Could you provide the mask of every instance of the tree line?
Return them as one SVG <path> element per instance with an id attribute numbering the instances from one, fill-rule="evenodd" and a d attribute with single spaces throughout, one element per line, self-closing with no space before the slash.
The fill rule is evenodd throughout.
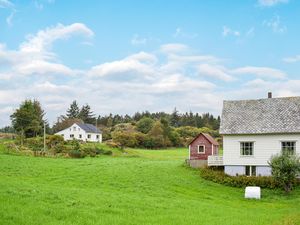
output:
<path id="1" fill-rule="evenodd" d="M 38 100 L 24 100 L 11 116 L 12 126 L 3 128 L 4 131 L 10 131 L 14 130 L 18 134 L 28 138 L 42 135 L 44 123 L 48 134 L 53 134 L 70 126 L 76 122 L 94 124 L 103 132 L 103 140 L 110 140 L 122 146 L 155 148 L 157 147 L 180 146 L 185 144 L 200 132 L 207 132 L 212 134 L 213 136 L 218 137 L 218 131 L 220 123 L 220 118 L 208 113 L 201 114 L 191 112 L 181 113 L 175 108 L 172 113 L 160 112 L 156 112 L 152 113 L 148 111 L 141 112 L 137 112 L 132 115 L 121 115 L 117 114 L 101 115 L 96 116 L 89 104 L 79 106 L 78 102 L 74 100 L 67 109 L 65 114 L 59 116 L 51 128 L 45 118 L 45 113 Z"/>

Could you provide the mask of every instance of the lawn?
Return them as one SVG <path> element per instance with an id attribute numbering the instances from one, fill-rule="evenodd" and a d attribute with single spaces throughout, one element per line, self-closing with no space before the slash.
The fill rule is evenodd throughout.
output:
<path id="1" fill-rule="evenodd" d="M 102 156 L 95 158 L 74 159 L 56 158 L 46 158 L 9 155 L 0 153 L 0 224 L 34 225 L 47 224 L 109 224 L 135 224 L 139 225 L 148 224 L 176 225 L 203 224 L 241 224 L 245 225 L 266 224 L 300 224 L 300 189 L 295 190 L 291 195 L 287 196 L 280 191 L 263 190 L 263 200 L 247 200 L 243 198 L 243 189 L 227 187 L 204 180 L 199 177 L 199 172 L 186 167 L 182 164 L 187 155 L 187 149 L 153 150 L 142 150 L 128 149 L 126 154 L 120 154 L 114 157 L 110 156 Z"/>

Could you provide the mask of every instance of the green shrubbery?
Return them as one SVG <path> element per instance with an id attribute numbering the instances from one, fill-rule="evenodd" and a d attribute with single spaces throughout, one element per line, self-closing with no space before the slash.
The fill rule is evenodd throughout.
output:
<path id="1" fill-rule="evenodd" d="M 210 168 L 204 168 L 200 170 L 200 175 L 205 179 L 218 183 L 230 186 L 236 187 L 257 186 L 261 187 L 262 188 L 268 188 L 272 189 L 280 187 L 280 184 L 277 182 L 271 177 L 263 176 L 259 176 L 255 177 L 255 176 L 248 177 L 243 175 L 244 176 L 230 176 L 226 174 L 222 171 Z"/>
<path id="2" fill-rule="evenodd" d="M 94 157 L 98 155 L 111 155 L 114 153 L 109 150 L 103 149 L 95 145 L 90 144 L 86 143 L 81 143 L 77 140 L 68 141 L 64 141 L 63 137 L 56 135 L 48 135 L 46 138 L 46 151 L 44 151 L 44 139 L 41 137 L 28 138 L 24 140 L 23 145 L 19 141 L 14 142 L 10 142 L 6 144 L 6 153 L 11 154 L 17 154 L 39 156 L 48 156 L 52 157 L 55 156 L 59 156 L 75 158 L 83 158 L 86 156 Z"/>

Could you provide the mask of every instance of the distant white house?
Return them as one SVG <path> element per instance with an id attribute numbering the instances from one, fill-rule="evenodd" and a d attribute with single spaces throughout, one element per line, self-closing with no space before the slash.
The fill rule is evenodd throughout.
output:
<path id="1" fill-rule="evenodd" d="M 300 154 L 300 97 L 273 98 L 270 92 L 267 99 L 230 101 L 224 101 L 220 128 L 220 132 L 223 136 L 223 164 L 225 173 L 233 176 L 237 175 L 260 176 L 258 175 L 266 176 L 271 175 L 271 169 L 268 164 L 271 156 L 285 151 L 291 154 Z M 221 165 L 214 162 L 214 156 L 209 156 L 208 161 L 208 166 Z"/>
<path id="2" fill-rule="evenodd" d="M 73 125 L 63 130 L 56 133 L 56 135 L 61 135 L 64 139 L 65 140 L 72 140 L 74 139 L 83 141 L 94 142 L 102 142 L 102 134 L 100 130 L 95 126 L 91 124 L 75 123 Z"/>

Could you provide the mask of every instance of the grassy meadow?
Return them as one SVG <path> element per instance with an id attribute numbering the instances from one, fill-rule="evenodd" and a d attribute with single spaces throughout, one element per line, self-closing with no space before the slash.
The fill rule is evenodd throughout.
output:
<path id="1" fill-rule="evenodd" d="M 149 150 L 127 149 L 125 153 L 115 152 L 114 156 L 101 156 L 94 158 L 87 157 L 83 159 L 49 158 L 3 154 L 3 146 L 0 145 L 0 224 L 32 225 L 49 224 L 57 225 L 92 224 L 129 224 L 136 225 L 151 224 L 171 225 L 208 224 L 252 225 L 259 224 L 300 224 L 300 189 L 294 190 L 288 197 L 279 190 L 262 190 L 262 200 L 247 200 L 243 198 L 243 189 L 224 186 L 201 179 L 198 171 L 184 166 L 184 161 L 188 154 L 187 149 Z"/>

